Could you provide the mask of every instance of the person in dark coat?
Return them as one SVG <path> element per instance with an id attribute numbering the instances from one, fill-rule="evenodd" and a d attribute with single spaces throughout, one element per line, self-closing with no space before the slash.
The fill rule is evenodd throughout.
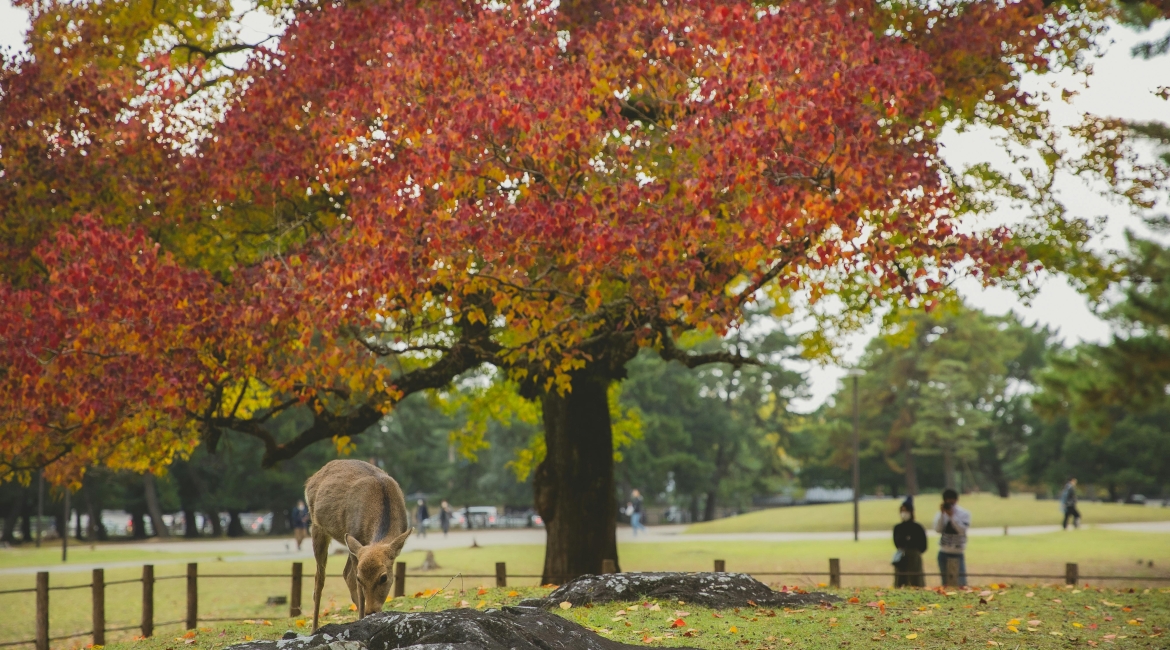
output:
<path id="1" fill-rule="evenodd" d="M 302 544 L 308 533 L 310 522 L 309 514 L 304 500 L 298 500 L 296 507 L 290 513 L 290 522 L 294 532 L 297 550 L 300 551 Z"/>
<path id="2" fill-rule="evenodd" d="M 439 513 L 440 521 L 440 526 L 445 538 L 447 536 L 449 531 L 453 513 L 447 500 L 442 500 Z"/>
<path id="3" fill-rule="evenodd" d="M 922 525 L 914 520 L 914 511 L 913 496 L 908 496 L 899 508 L 902 521 L 893 528 L 893 541 L 897 549 L 894 562 L 895 572 L 895 588 L 908 586 L 925 587 L 925 582 L 923 570 L 922 555 L 927 549 L 926 533 Z"/>

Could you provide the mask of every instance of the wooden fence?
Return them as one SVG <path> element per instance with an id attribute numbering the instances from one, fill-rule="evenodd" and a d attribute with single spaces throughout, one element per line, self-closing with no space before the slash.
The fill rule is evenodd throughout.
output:
<path id="1" fill-rule="evenodd" d="M 197 563 L 189 563 L 185 575 L 154 577 L 154 565 L 143 565 L 141 578 L 105 582 L 103 569 L 93 569 L 91 584 L 50 587 L 49 572 L 37 572 L 35 588 L 0 590 L 0 594 L 35 593 L 36 611 L 36 639 L 0 641 L 0 647 L 33 644 L 37 650 L 48 650 L 51 641 L 90 636 L 94 645 L 106 645 L 106 633 L 139 629 L 142 637 L 151 637 L 156 627 L 183 624 L 187 630 L 195 629 L 199 622 L 236 621 L 240 618 L 199 618 L 198 584 L 200 579 L 290 578 L 289 617 L 302 616 L 302 594 L 305 578 L 314 579 L 314 575 L 304 576 L 302 562 L 293 562 L 290 574 L 199 574 Z M 52 590 L 92 589 L 92 630 L 54 637 L 49 636 L 49 595 Z M 142 583 L 141 624 L 106 628 L 105 609 L 105 589 L 109 586 L 129 583 Z M 186 579 L 186 617 L 181 620 L 156 622 L 154 618 L 154 586 L 157 581 Z M 1067 563 L 1064 575 L 981 573 L 968 573 L 967 577 L 993 577 L 1013 579 L 1062 580 L 1069 586 L 1083 580 L 1170 581 L 1170 576 L 1082 576 L 1076 563 Z M 828 562 L 828 587 L 840 588 L 842 576 L 870 576 L 891 577 L 891 572 L 842 572 L 839 558 L 830 558 Z M 522 574 L 508 575 L 505 562 L 496 562 L 494 574 L 458 574 L 465 578 L 494 578 L 496 587 L 506 587 L 509 578 L 542 578 L 538 575 Z M 941 578 L 943 585 L 959 585 L 959 561 L 953 558 L 948 560 L 944 574 L 925 572 L 923 576 Z M 396 562 L 392 596 L 399 597 L 405 596 L 406 563 Z M 793 572 L 750 572 L 754 576 L 799 576 L 826 575 L 826 572 L 797 571 Z M 615 573 L 614 560 L 604 560 L 603 573 Z M 714 572 L 726 572 L 725 560 L 714 560 Z M 441 579 L 448 576 L 417 574 L 417 578 Z"/>

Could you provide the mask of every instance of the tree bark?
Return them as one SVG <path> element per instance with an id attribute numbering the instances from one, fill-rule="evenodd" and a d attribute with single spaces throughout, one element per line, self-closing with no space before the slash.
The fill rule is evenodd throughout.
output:
<path id="1" fill-rule="evenodd" d="M 205 519 L 211 524 L 212 530 L 212 536 L 216 538 L 223 537 L 224 533 L 223 527 L 218 512 L 210 510 L 204 512 Z"/>
<path id="2" fill-rule="evenodd" d="M 28 490 L 29 495 L 23 500 L 22 508 L 21 527 L 21 536 L 23 542 L 33 541 L 34 537 L 32 530 L 32 519 L 35 514 L 35 506 L 32 499 L 27 497 L 31 494 L 32 490 Z"/>
<path id="3" fill-rule="evenodd" d="M 3 525 L 3 532 L 0 538 L 5 543 L 12 544 L 16 544 L 15 531 L 20 514 L 23 500 L 23 494 L 18 494 L 18 498 L 14 500 L 5 517 Z"/>
<path id="4" fill-rule="evenodd" d="M 547 454 L 537 469 L 534 480 L 535 501 L 546 527 L 546 551 L 542 582 L 546 584 L 561 584 L 585 574 L 601 574 L 603 560 L 611 559 L 619 571 L 616 537 L 616 513 L 612 430 L 607 399 L 608 379 L 589 375 L 579 375 L 573 379 L 571 392 L 561 395 L 554 391 L 541 395 Z"/>
<path id="5" fill-rule="evenodd" d="M 715 470 L 710 488 L 706 493 L 706 499 L 704 509 L 704 521 L 712 521 L 716 519 L 717 513 L 717 493 L 719 485 L 727 473 L 727 469 L 725 466 L 727 463 L 725 448 L 722 444 L 716 444 Z"/>
<path id="6" fill-rule="evenodd" d="M 239 510 L 229 510 L 229 522 L 227 530 L 227 537 L 241 537 L 245 536 L 245 532 L 239 518 Z"/>
<path id="7" fill-rule="evenodd" d="M 905 454 L 904 466 L 906 494 L 910 496 L 917 496 L 919 491 L 918 479 L 917 474 L 914 456 L 909 444 L 907 443 L 904 454 Z"/>
<path id="8" fill-rule="evenodd" d="M 149 472 L 143 475 L 144 481 L 144 491 L 147 508 L 156 535 L 162 538 L 167 538 L 170 536 L 169 531 L 163 520 L 163 515 L 159 501 L 157 490 L 156 481 L 154 475 Z"/>
<path id="9" fill-rule="evenodd" d="M 139 506 L 131 510 L 132 536 L 135 539 L 145 539 L 147 535 L 145 523 L 145 514 Z"/>

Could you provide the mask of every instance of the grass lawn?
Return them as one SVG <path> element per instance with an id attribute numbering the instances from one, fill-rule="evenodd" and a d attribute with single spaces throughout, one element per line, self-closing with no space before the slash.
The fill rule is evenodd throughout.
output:
<path id="1" fill-rule="evenodd" d="M 160 563 L 180 561 L 189 561 L 211 557 L 226 557 L 240 554 L 236 552 L 184 552 L 148 551 L 121 549 L 112 544 L 89 545 L 84 543 L 69 546 L 66 565 L 101 564 L 124 562 L 131 562 L 146 564 L 156 561 Z M 32 546 L 12 548 L 0 550 L 0 569 L 50 565 L 61 565 L 61 551 L 59 539 L 52 543 L 46 542 L 39 549 Z"/>
<path id="2" fill-rule="evenodd" d="M 803 532 L 852 531 L 852 503 L 828 504 L 766 509 L 728 518 L 694 524 L 687 528 L 686 533 Z M 974 527 L 1025 526 L 1062 523 L 1058 500 L 1038 501 L 1030 496 L 1017 496 L 1006 499 L 983 493 L 963 496 L 959 503 L 971 512 Z M 1104 503 L 1080 502 L 1078 506 L 1085 524 L 1160 521 L 1170 520 L 1170 508 Z M 859 505 L 860 526 L 862 530 L 890 530 L 898 520 L 898 509 L 902 499 L 862 501 Z M 926 526 L 930 525 L 941 501 L 937 494 L 925 494 L 915 498 L 916 512 L 920 521 Z"/>
<path id="3" fill-rule="evenodd" d="M 728 571 L 759 573 L 785 571 L 796 575 L 760 576 L 765 582 L 813 588 L 827 580 L 828 557 L 840 558 L 844 572 L 881 572 L 880 576 L 844 576 L 844 587 L 888 587 L 892 544 L 886 540 L 864 540 L 857 543 L 845 541 L 789 542 L 676 542 L 657 544 L 623 544 L 620 549 L 621 567 L 628 571 L 673 570 L 710 570 L 714 559 L 726 559 Z M 1063 575 L 1065 562 L 1078 562 L 1082 575 L 1170 576 L 1170 535 L 1085 529 L 1041 535 L 972 538 L 968 553 L 969 571 L 979 573 Z M 296 625 L 287 618 L 288 605 L 267 606 L 267 597 L 289 594 L 290 562 L 204 562 L 199 565 L 200 574 L 275 573 L 280 578 L 204 578 L 200 580 L 199 617 L 267 620 L 273 624 L 206 623 L 202 625 L 215 632 L 206 639 L 240 641 L 245 634 L 277 634 Z M 538 578 L 518 578 L 522 574 L 539 575 L 543 561 L 542 547 L 521 545 L 437 550 L 436 559 L 442 568 L 428 574 L 409 570 L 422 562 L 423 552 L 407 553 L 402 558 L 408 565 L 407 592 L 414 593 L 428 589 L 445 589 L 472 593 L 494 583 L 494 571 L 495 562 L 506 561 L 511 584 L 522 593 L 538 584 Z M 156 565 L 155 614 L 157 638 L 171 641 L 182 632 L 182 625 L 160 625 L 185 618 L 185 565 L 178 563 Z M 51 636 L 90 630 L 90 591 L 83 588 L 50 592 Z M 34 598 L 31 593 L 0 595 L 0 642 L 33 637 Z M 107 587 L 107 628 L 140 624 L 141 584 L 132 583 Z M 331 556 L 323 606 L 333 614 L 348 615 L 349 595 L 340 576 L 344 557 Z M 88 572 L 51 574 L 51 586 L 84 585 L 91 579 Z M 7 575 L 0 577 L 0 590 L 33 587 L 33 575 Z M 1049 584 L 1055 579 L 1011 579 L 995 575 L 971 579 L 976 585 L 1002 581 L 1024 584 Z M 106 581 L 141 577 L 140 567 L 106 569 Z M 1103 584 L 1161 588 L 1170 587 L 1170 582 L 1131 580 Z M 491 597 L 474 599 L 464 596 L 472 605 L 513 602 L 493 591 Z M 91 641 L 86 636 L 75 640 L 54 642 L 53 648 L 81 648 Z M 306 576 L 302 597 L 306 611 L 311 605 L 311 580 Z M 131 640 L 135 630 L 107 634 L 110 642 Z M 802 616 L 794 615 L 794 626 L 805 625 Z M 153 648 L 151 640 L 133 647 Z M 314 572 L 310 561 L 305 566 L 306 574 Z M 1170 607 L 1165 599 L 1157 607 Z"/>
<path id="4" fill-rule="evenodd" d="M 650 647 L 690 646 L 717 649 L 800 647 L 815 650 L 834 648 L 929 648 L 986 647 L 1052 649 L 1072 647 L 1166 648 L 1170 621 L 1170 589 L 1132 590 L 1046 587 L 1023 584 L 953 591 L 917 590 L 896 591 L 874 588 L 832 590 L 845 602 L 790 610 L 746 608 L 717 611 L 676 601 L 620 603 L 553 610 L 614 640 Z M 249 640 L 278 638 L 289 629 L 306 634 L 310 620 L 273 618 L 242 623 L 203 625 L 196 631 L 166 630 L 149 639 L 111 644 L 108 650 L 171 650 L 182 648 L 214 649 Z M 491 608 L 511 604 L 546 591 L 538 587 L 445 590 L 392 600 L 386 609 L 401 611 L 458 607 Z M 328 622 L 348 622 L 355 617 L 347 608 L 329 610 Z"/>

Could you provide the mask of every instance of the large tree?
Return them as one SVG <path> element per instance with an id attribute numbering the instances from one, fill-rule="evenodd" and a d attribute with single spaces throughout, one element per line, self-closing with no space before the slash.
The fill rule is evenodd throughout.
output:
<path id="1" fill-rule="evenodd" d="M 35 21 L 32 57 L 4 66 L 5 137 L 23 136 L 4 146 L 5 220 L 43 223 L 6 252 L 4 317 L 5 396 L 21 407 L 4 424 L 4 441 L 17 473 L 53 461 L 61 481 L 74 478 L 86 464 L 116 458 L 141 467 L 160 464 L 200 439 L 214 451 L 225 434 L 240 433 L 263 441 L 265 465 L 279 463 L 319 440 L 343 441 L 366 430 L 407 394 L 444 387 L 464 373 L 490 364 L 542 407 L 546 453 L 535 474 L 536 502 L 549 527 L 545 582 L 561 582 L 615 559 L 612 434 L 607 395 L 641 347 L 692 367 L 712 361 L 743 364 L 749 359 L 733 352 L 691 353 L 676 342 L 688 330 L 725 334 L 759 293 L 838 297 L 852 315 L 890 303 L 931 306 L 956 272 L 1016 281 L 1040 263 L 1092 279 L 1100 270 L 1075 255 L 1085 240 L 1085 224 L 1053 206 L 1043 178 L 1023 190 L 988 172 L 964 177 L 941 161 L 935 140 L 947 124 L 997 124 L 1019 142 L 1043 145 L 1050 134 L 1035 98 L 1020 88 L 1021 71 L 1079 66 L 1105 8 L 1074 11 L 1037 2 L 890 5 L 859 0 L 834 3 L 791 2 L 765 8 L 742 2 L 613 5 L 601 1 L 489 7 L 440 0 L 291 5 L 281 40 L 260 46 L 231 39 L 198 3 L 131 3 L 127 13 L 107 16 L 117 3 L 52 3 Z M 974 232 L 956 227 L 985 189 L 1001 189 L 1043 208 L 1041 218 L 1015 231 Z M 1089 161 L 1137 203 L 1146 187 L 1126 174 L 1124 149 L 1103 121 L 1082 131 L 1100 154 Z M 67 80 L 99 97 L 45 108 L 37 98 Z M 47 143 L 56 165 L 50 172 L 11 162 Z M 292 435 L 278 431 L 273 420 L 290 409 L 310 415 Z M 218 88 L 208 121 L 188 120 L 194 100 Z M 250 49 L 255 52 L 235 74 L 224 55 Z M 60 114 L 96 123 L 65 132 Z M 74 174 L 98 189 L 76 193 L 68 181 Z M 174 436 L 171 447 L 150 442 L 145 434 Z M 77 375 L 95 380 L 73 392 Z"/>

